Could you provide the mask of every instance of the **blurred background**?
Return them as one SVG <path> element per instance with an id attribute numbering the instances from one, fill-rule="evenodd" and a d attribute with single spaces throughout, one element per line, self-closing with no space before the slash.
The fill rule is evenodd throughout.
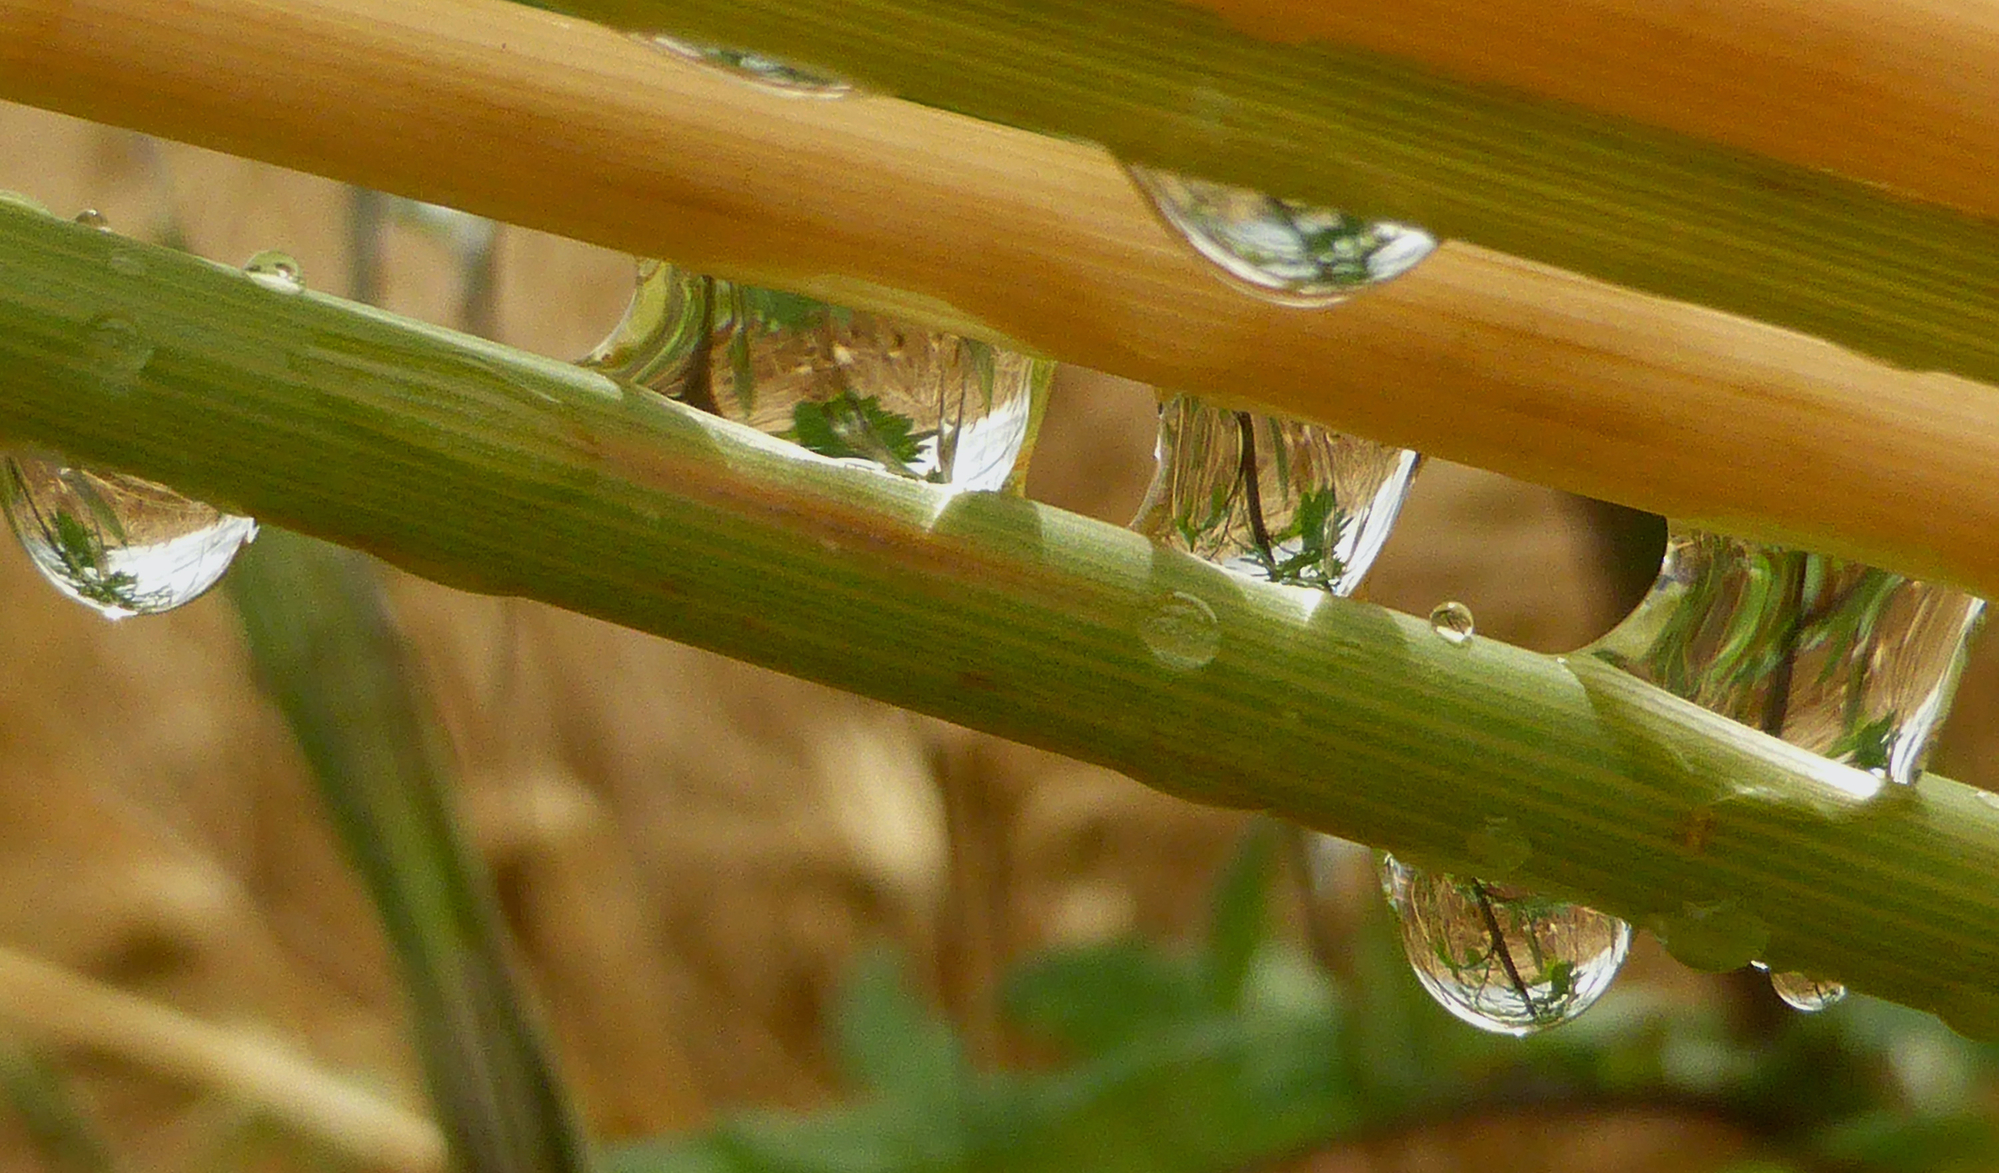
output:
<path id="1" fill-rule="evenodd" d="M 1993 1167 L 1994 1055 L 1921 1016 L 1857 997 L 1810 1020 L 1784 1011 L 1758 979 L 1684 971 L 1642 935 L 1619 986 L 1584 1020 L 1530 1044 L 1481 1036 L 1432 1008 L 1397 959 L 1365 852 L 1335 853 L 1309 896 L 1285 836 L 1240 814 L 1188 806 L 1110 773 L 523 600 L 473 596 L 385 570 L 397 619 L 447 726 L 463 783 L 457 809 L 484 859 L 592 1135 L 607 1143 L 673 1138 L 617 1156 L 634 1169 L 1118 1168 L 1139 1170 L 1964 1169 Z M 231 605 L 220 591 L 173 614 L 113 625 L 55 594 L 9 541 L 0 554 L 0 1092 L 0 1167 L 158 1170 L 376 1168 L 428 1173 L 420 1074 L 381 930 L 331 835 L 288 728 L 257 690 Z M 561 358 L 581 356 L 616 324 L 631 288 L 630 258 L 36 110 L 0 105 L 0 183 L 67 215 L 99 208 L 115 230 L 234 264 L 273 246 L 298 258 L 306 284 Z M 1621 618 L 1652 578 L 1663 534 L 1656 520 L 1467 468 L 1430 463 L 1365 593 L 1418 615 L 1448 597 L 1471 605 L 1481 634 L 1547 652 L 1582 646 Z M 1080 369 L 1063 369 L 1032 469 L 1032 497 L 1122 525 L 1132 517 L 1151 471 L 1155 408 L 1149 389 Z M 1988 641 L 1968 672 L 1934 769 L 1999 790 L 1999 646 Z M 415 1128 L 401 1148 L 297 1123 L 283 1097 L 321 1098 L 356 1130 Z M 1248 974 L 1216 995 L 1217 972 Z"/>

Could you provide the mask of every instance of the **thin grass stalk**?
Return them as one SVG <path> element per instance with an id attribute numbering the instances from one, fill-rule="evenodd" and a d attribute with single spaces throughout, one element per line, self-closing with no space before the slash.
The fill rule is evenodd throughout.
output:
<path id="1" fill-rule="evenodd" d="M 357 554 L 268 527 L 228 580 L 261 678 L 295 733 L 346 849 L 369 891 L 398 961 L 431 1093 L 457 1168 L 472 1173 L 577 1173 L 590 1167 L 586 1143 L 511 958 L 488 877 L 463 840 L 452 813 L 448 755 L 393 628 L 374 568 Z"/>
<path id="2" fill-rule="evenodd" d="M 595 373 L 310 292 L 276 293 L 227 268 L 24 212 L 0 211 L 0 432 L 162 481 L 232 509 L 361 549 L 446 582 L 545 601 L 1107 766 L 1191 801 L 1263 809 L 1435 868 L 1476 873 L 1473 843 L 1492 818 L 1508 818 L 1533 848 L 1508 880 L 1668 931 L 1719 912 L 1773 968 L 1834 976 L 1861 990 L 1942 1013 L 1965 1030 L 1999 1034 L 1999 803 L 1940 777 L 1893 788 L 1680 701 L 1590 657 L 1545 657 L 1480 637 L 1454 645 L 1417 617 L 1239 578 L 1121 530 L 1004 494 L 964 493 L 839 465 Z M 441 869 L 431 759 L 382 635 L 365 626 L 324 631 L 302 600 L 323 590 L 360 607 L 353 568 L 322 560 L 291 596 L 245 583 L 243 593 L 286 602 L 254 620 L 307 747 L 336 801 L 400 809 L 433 885 L 392 890 L 387 860 L 362 855 L 388 907 L 437 919 L 437 931 L 469 940 L 478 903 Z M 118 365 L 102 362 L 103 316 L 121 316 Z M 416 925 L 401 925 L 404 949 L 428 948 Z M 134 333 L 150 345 L 141 370 L 130 369 Z"/>

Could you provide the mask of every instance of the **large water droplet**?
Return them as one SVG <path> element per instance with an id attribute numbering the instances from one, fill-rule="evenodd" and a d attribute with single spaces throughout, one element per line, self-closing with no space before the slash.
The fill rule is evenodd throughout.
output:
<path id="1" fill-rule="evenodd" d="M 1154 540 L 1252 577 L 1347 595 L 1359 585 L 1387 539 L 1420 463 L 1419 455 L 1305 423 L 1219 408 L 1191 396 L 1176 396 L 1161 408 L 1156 475 L 1132 528 Z"/>
<path id="2" fill-rule="evenodd" d="M 129 387 L 134 379 L 149 363 L 155 352 L 153 344 L 130 320 L 116 315 L 100 315 L 89 322 L 84 329 L 84 349 L 94 372 L 109 388 L 121 390 Z"/>
<path id="3" fill-rule="evenodd" d="M 662 34 L 641 37 L 647 43 L 688 60 L 726 72 L 761 89 L 785 96 L 822 99 L 844 97 L 854 92 L 854 87 L 846 81 L 751 51 L 698 44 Z"/>
<path id="4" fill-rule="evenodd" d="M 113 619 L 162 612 L 187 603 L 209 589 L 226 570 L 238 549 L 256 536 L 255 521 L 227 514 L 154 483 L 122 474 L 87 470 L 36 457 L 10 456 L 0 463 L 0 505 L 36 568 L 62 592 Z"/>
<path id="5" fill-rule="evenodd" d="M 1536 895 L 1496 883 L 1428 872 L 1384 856 L 1380 864 L 1383 889 L 1401 922 L 1404 950 L 1419 982 L 1443 1006 L 1459 1019 L 1490 1032 L 1520 1036 L 1573 1020 L 1602 996 L 1623 964 L 1631 938 L 1630 926 L 1621 920 L 1575 904 Z"/>
<path id="6" fill-rule="evenodd" d="M 1772 991 L 1783 1001 L 1794 1009 L 1804 1013 L 1817 1013 L 1843 1000 L 1847 993 L 1846 987 L 1839 982 L 1812 977 L 1799 972 L 1782 972 L 1769 974 Z"/>
<path id="7" fill-rule="evenodd" d="M 825 456 L 962 489 L 997 490 L 1012 484 L 1049 371 L 1048 364 L 998 347 L 875 314 L 833 306 L 803 296 L 739 285 L 683 272 L 668 264 L 646 260 L 625 319 L 582 364 L 799 444 Z"/>
<path id="8" fill-rule="evenodd" d="M 244 272 L 250 279 L 263 287 L 280 293 L 295 294 L 303 290 L 301 270 L 296 260 L 286 253 L 278 250 L 263 250 L 253 255 L 244 265 Z"/>
<path id="9" fill-rule="evenodd" d="M 1921 582 L 1853 562 L 1691 529 L 1673 530 L 1660 576 L 1639 609 L 1592 648 L 1595 654 L 1685 699 L 1814 752 L 1904 784 L 1919 777 L 1936 731 L 1946 715 L 1971 641 L 1984 612 L 1984 601 L 1953 588 Z"/>
<path id="10" fill-rule="evenodd" d="M 1463 603 L 1453 600 L 1438 604 L 1429 615 L 1433 630 L 1448 643 L 1457 646 L 1463 646 L 1471 641 L 1475 633 L 1475 619 L 1470 609 Z"/>
<path id="11" fill-rule="evenodd" d="M 1332 305 L 1373 284 L 1389 280 L 1408 271 L 1434 250 L 1437 242 L 1422 230 L 1389 222 L 1370 222 L 1336 210 L 1277 198 L 1259 192 L 1129 164 L 1128 173 L 1165 222 L 1228 277 L 1268 299 L 1305 308 Z"/>
<path id="12" fill-rule="evenodd" d="M 1163 597 L 1141 621 L 1139 633 L 1154 658 L 1164 665 L 1178 671 L 1188 671 L 1204 667 L 1214 659 L 1220 647 L 1221 634 L 1216 615 L 1207 603 L 1196 596 L 1175 590 Z"/>

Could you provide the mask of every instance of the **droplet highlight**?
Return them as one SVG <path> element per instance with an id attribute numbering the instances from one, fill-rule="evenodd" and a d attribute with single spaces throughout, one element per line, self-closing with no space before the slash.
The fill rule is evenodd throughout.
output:
<path id="1" fill-rule="evenodd" d="M 1052 365 L 993 345 L 797 295 L 741 285 L 684 272 L 667 263 L 645 261 L 625 319 L 581 364 L 781 438 L 838 461 L 964 490 L 999 490 L 1017 485 Z"/>
<path id="2" fill-rule="evenodd" d="M 301 271 L 297 261 L 287 253 L 277 250 L 263 250 L 253 255 L 244 265 L 244 273 L 257 284 L 278 293 L 297 294 L 304 289 Z"/>
<path id="3" fill-rule="evenodd" d="M 1346 596 L 1359 586 L 1388 538 L 1421 462 L 1417 454 L 1297 421 L 1220 408 L 1184 394 L 1168 400 L 1161 408 L 1155 476 L 1132 528 L 1157 542 L 1193 554 L 1244 576 Z"/>
<path id="4" fill-rule="evenodd" d="M 1804 1013 L 1816 1013 L 1842 1001 L 1847 993 L 1846 987 L 1839 982 L 1817 978 L 1795 972 L 1774 972 L 1769 975 L 1772 991 L 1783 1001 L 1797 1011 Z"/>
<path id="5" fill-rule="evenodd" d="M 1630 926 L 1621 920 L 1572 903 L 1535 895 L 1508 885 L 1429 872 L 1383 856 L 1379 868 L 1383 889 L 1399 920 L 1405 953 L 1419 982 L 1448 1012 L 1483 1031 L 1518 1036 L 1533 1034 L 1575 1019 L 1602 997 L 1625 961 L 1631 938 Z"/>
<path id="6" fill-rule="evenodd" d="M 1475 619 L 1470 609 L 1463 603 L 1453 600 L 1438 604 L 1430 614 L 1431 625 L 1436 634 L 1453 646 L 1464 646 L 1473 639 L 1475 632 Z"/>
<path id="7" fill-rule="evenodd" d="M 1220 625 L 1213 610 L 1206 602 L 1191 594 L 1175 591 L 1162 598 L 1140 622 L 1140 635 L 1155 660 L 1174 671 L 1189 671 L 1201 668 L 1213 661 L 1221 645 Z"/>
<path id="8" fill-rule="evenodd" d="M 759 89 L 786 97 L 825 99 L 845 97 L 856 91 L 851 84 L 839 78 L 751 51 L 700 44 L 661 34 L 641 37 L 648 44 L 682 58 L 726 73 Z"/>
<path id="9" fill-rule="evenodd" d="M 1685 699 L 1806 749 L 1900 784 L 1919 777 L 1985 611 L 1984 601 L 1954 588 L 1915 581 L 1861 563 L 1675 526 L 1656 585 L 1630 617 L 1591 647 L 1595 655 Z"/>
<path id="10" fill-rule="evenodd" d="M 0 502 L 15 533 L 37 570 L 61 592 L 112 619 L 165 612 L 199 597 L 219 580 L 240 548 L 255 537 L 256 523 L 248 518 L 227 514 L 155 483 L 119 473 L 93 471 L 42 458 L 17 455 L 0 460 Z"/>
<path id="11" fill-rule="evenodd" d="M 1127 163 L 1126 169 L 1136 186 L 1171 229 L 1232 282 L 1274 302 L 1307 308 L 1336 304 L 1362 290 L 1408 272 L 1435 250 L 1436 240 L 1418 228 L 1391 222 L 1372 222 L 1329 208 L 1274 197 L 1255 191 Z"/>

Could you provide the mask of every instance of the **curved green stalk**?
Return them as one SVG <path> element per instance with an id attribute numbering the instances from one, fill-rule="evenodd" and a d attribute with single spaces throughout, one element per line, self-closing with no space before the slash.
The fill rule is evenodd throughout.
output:
<path id="1" fill-rule="evenodd" d="M 1363 604 L 1245 580 L 1112 527 L 1003 494 L 963 493 L 844 467 L 588 371 L 315 294 L 276 294 L 226 268 L 0 204 L 0 434 L 47 444 L 474 589 L 522 594 L 1108 766 L 1195 802 L 1262 808 L 1440 870 L 1477 874 L 1477 842 L 1491 817 L 1507 817 L 1532 847 L 1508 880 L 1666 931 L 1679 954 L 1725 966 L 1758 954 L 1775 968 L 1835 976 L 1862 990 L 1943 1013 L 1966 1030 L 1999 1031 L 1999 802 L 1945 779 L 1894 789 L 1694 707 L 1592 659 L 1543 657 L 1482 638 L 1454 646 L 1422 620 Z M 93 350 L 104 317 L 122 317 L 149 348 L 141 370 Z"/>
<path id="2" fill-rule="evenodd" d="M 1419 225 L 1441 239 L 1464 240 L 1637 289 L 1790 327 L 1914 369 L 1999 381 L 1999 224 L 1898 196 L 1878 187 L 1490 86 L 1468 84 L 1355 47 L 1263 41 L 1179 0 L 872 0 L 830 6 L 810 0 L 562 0 L 558 7 L 624 27 L 667 32 L 807 63 L 905 98 L 1020 127 L 1099 142 L 1127 160 L 1239 184 L 1364 215 Z"/>

